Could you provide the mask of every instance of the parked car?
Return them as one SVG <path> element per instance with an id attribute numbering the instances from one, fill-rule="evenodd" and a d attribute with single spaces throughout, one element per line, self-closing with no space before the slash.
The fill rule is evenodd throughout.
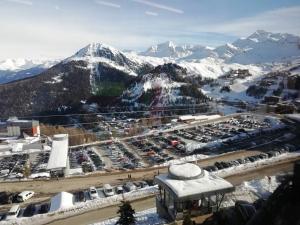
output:
<path id="1" fill-rule="evenodd" d="M 29 217 L 33 216 L 36 210 L 36 208 L 35 204 L 31 204 L 27 206 L 24 211 L 23 214 L 24 217 Z"/>
<path id="2" fill-rule="evenodd" d="M 12 206 L 10 210 L 8 212 L 6 218 L 6 220 L 9 220 L 16 219 L 19 213 L 21 208 L 20 209 L 20 205 L 16 205 Z"/>
<path id="3" fill-rule="evenodd" d="M 25 191 L 21 192 L 19 195 L 18 193 L 17 199 L 19 202 L 23 202 L 29 199 L 34 196 L 34 192 L 32 191 Z"/>
<path id="4" fill-rule="evenodd" d="M 121 194 L 124 193 L 124 190 L 122 186 L 118 186 L 117 188 L 116 186 L 116 192 L 117 194 Z"/>
<path id="5" fill-rule="evenodd" d="M 0 221 L 7 219 L 6 218 L 6 214 L 4 213 L 0 213 Z"/>
<path id="6" fill-rule="evenodd" d="M 93 186 L 89 188 L 89 194 L 91 199 L 97 199 L 99 196 L 97 191 L 95 187 L 93 187 Z"/>
<path id="7" fill-rule="evenodd" d="M 146 181 L 142 181 L 140 182 L 141 188 L 144 188 L 149 187 L 148 183 Z"/>
<path id="8" fill-rule="evenodd" d="M 80 191 L 76 193 L 76 197 L 79 202 L 85 202 L 86 200 L 85 193 L 82 191 Z"/>
<path id="9" fill-rule="evenodd" d="M 13 194 L 6 192 L 0 192 L 0 204 L 11 204 L 13 202 L 14 198 L 14 194 Z"/>
<path id="10" fill-rule="evenodd" d="M 110 184 L 104 184 L 103 189 L 103 191 L 106 197 L 109 197 L 115 195 L 114 191 L 113 190 L 113 189 Z"/>
<path id="11" fill-rule="evenodd" d="M 39 214 L 44 214 L 48 212 L 50 208 L 50 207 L 49 203 L 45 203 L 41 205 L 39 212 Z"/>
<path id="12" fill-rule="evenodd" d="M 125 190 L 129 192 L 132 191 L 136 190 L 137 189 L 135 185 L 131 182 L 126 182 L 123 187 L 124 187 Z"/>

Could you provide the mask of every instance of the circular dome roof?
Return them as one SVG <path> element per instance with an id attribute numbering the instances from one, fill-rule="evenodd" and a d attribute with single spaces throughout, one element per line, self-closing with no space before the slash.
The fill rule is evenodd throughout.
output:
<path id="1" fill-rule="evenodd" d="M 183 164 L 175 164 L 170 166 L 169 169 L 169 176 L 172 178 L 180 180 L 187 180 L 199 178 L 203 176 L 204 176 L 203 170 L 198 166 L 196 164 L 190 163 L 185 163 Z"/>

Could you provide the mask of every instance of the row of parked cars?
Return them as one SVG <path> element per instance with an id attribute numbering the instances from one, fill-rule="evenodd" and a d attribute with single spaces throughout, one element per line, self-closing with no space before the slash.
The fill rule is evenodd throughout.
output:
<path id="1" fill-rule="evenodd" d="M 29 158 L 29 155 L 27 154 L 14 154 L 16 155 L 7 156 L 0 159 L 0 178 L 19 178 L 23 177 L 22 172 L 23 174 L 25 164 Z"/>
<path id="2" fill-rule="evenodd" d="M 94 152 L 94 151 L 90 149 L 90 150 L 87 151 L 87 153 L 90 159 L 92 160 L 96 170 L 103 170 L 105 166 L 105 165 L 104 161 L 102 161 L 99 155 Z"/>
<path id="3" fill-rule="evenodd" d="M 91 187 L 86 191 L 79 191 L 74 194 L 75 202 L 84 202 L 90 199 L 90 200 L 97 199 L 101 197 L 109 197 L 120 194 L 137 190 L 143 188 L 149 187 L 153 183 L 144 181 L 135 181 L 133 182 L 129 181 L 122 185 L 119 185 L 114 187 L 109 184 L 104 184 L 102 188 Z M 25 209 L 21 209 L 20 205 L 17 204 L 12 206 L 10 210 L 5 214 L 0 214 L 0 220 L 11 220 L 21 216 L 24 217 L 30 217 L 36 214 L 43 214 L 48 212 L 50 208 L 50 203 L 44 203 L 40 204 L 29 204 Z M 33 191 L 24 191 L 20 193 L 12 195 L 5 192 L 0 192 L 0 204 L 8 204 L 26 201 L 35 195 Z M 100 194 L 100 190 L 104 195 L 104 196 Z"/>
<path id="4" fill-rule="evenodd" d="M 24 217 L 30 217 L 34 215 L 35 214 L 44 214 L 48 212 L 50 208 L 50 204 L 48 203 L 45 203 L 37 205 L 35 204 L 30 204 L 24 209 L 21 208 L 20 205 L 13 205 L 7 213 L 0 214 L 0 221 L 3 220 L 12 220 L 17 218 L 21 216 Z"/>
<path id="5" fill-rule="evenodd" d="M 50 154 L 50 152 L 42 152 L 38 154 L 35 160 L 35 161 L 32 165 L 31 169 L 31 173 L 38 173 L 45 172 L 46 170 L 46 166 L 49 160 Z"/>
<path id="6" fill-rule="evenodd" d="M 137 190 L 143 188 L 149 187 L 149 184 L 145 181 L 136 181 L 134 182 L 126 182 L 125 184 L 116 186 L 114 187 L 109 184 L 104 184 L 102 188 L 97 188 L 94 186 L 90 187 L 85 193 L 85 191 L 81 191 L 74 193 L 76 201 L 81 202 L 85 202 L 88 198 L 92 200 L 97 199 L 101 197 L 109 197 L 127 192 L 129 192 Z"/>
<path id="7" fill-rule="evenodd" d="M 139 151 L 140 155 L 146 159 L 151 165 L 160 164 L 170 160 L 174 159 L 173 157 L 168 154 L 165 150 L 168 146 L 164 143 L 160 143 L 159 141 L 154 138 L 154 143 L 152 143 L 147 140 L 134 140 L 129 143 L 136 147 Z"/>
<path id="8" fill-rule="evenodd" d="M 133 169 L 144 166 L 142 164 L 136 156 L 126 148 L 123 144 L 119 143 L 113 143 L 115 144 L 107 145 L 103 145 L 101 146 L 104 151 L 105 151 L 112 162 L 112 166 L 115 168 L 125 170 L 129 169 Z"/>
<path id="9" fill-rule="evenodd" d="M 14 203 L 27 201 L 29 199 L 34 196 L 34 192 L 32 191 L 24 191 L 20 193 L 12 193 L 4 192 L 0 192 L 0 204 L 9 204 Z"/>
<path id="10" fill-rule="evenodd" d="M 228 161 L 215 162 L 215 164 L 211 166 L 204 167 L 203 169 L 208 170 L 206 171 L 212 172 L 223 169 L 231 167 L 240 165 L 242 164 L 254 162 L 260 160 L 274 157 L 287 152 L 291 152 L 296 151 L 296 147 L 290 144 L 287 144 L 280 148 L 276 148 L 273 150 L 269 151 L 265 153 L 261 153 L 257 155 L 245 157 L 245 158 Z"/>

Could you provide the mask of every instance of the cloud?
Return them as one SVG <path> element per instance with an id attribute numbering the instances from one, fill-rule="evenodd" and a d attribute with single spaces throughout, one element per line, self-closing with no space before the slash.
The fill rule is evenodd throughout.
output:
<path id="1" fill-rule="evenodd" d="M 150 11 L 146 11 L 145 14 L 149 16 L 158 16 L 158 13 Z"/>
<path id="2" fill-rule="evenodd" d="M 5 1 L 12 2 L 25 5 L 31 5 L 29 6 L 33 5 L 33 2 L 32 2 L 28 0 L 7 0 Z"/>
<path id="3" fill-rule="evenodd" d="M 57 10 L 61 10 L 60 6 L 56 5 L 53 7 Z"/>
<path id="4" fill-rule="evenodd" d="M 195 30 L 199 31 L 214 32 L 237 35 L 238 36 L 243 36 L 248 35 L 256 30 L 261 29 L 273 32 L 285 32 L 300 35 L 300 28 L 299 24 L 300 20 L 300 6 L 281 8 L 264 12 L 250 17 L 246 17 L 234 20 L 216 24 L 202 25 L 198 24 L 194 26 Z"/>
<path id="5" fill-rule="evenodd" d="M 184 13 L 184 11 L 165 5 L 160 4 L 146 0 L 132 0 L 132 1 L 146 5 L 156 8 L 168 11 L 175 13 L 182 14 Z"/>
<path id="6" fill-rule="evenodd" d="M 99 0 L 95 0 L 95 3 L 98 4 L 110 7 L 117 8 L 121 8 L 121 5 L 105 1 Z"/>

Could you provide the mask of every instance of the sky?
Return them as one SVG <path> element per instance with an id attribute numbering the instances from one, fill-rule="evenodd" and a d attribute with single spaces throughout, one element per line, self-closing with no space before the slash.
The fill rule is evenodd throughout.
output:
<path id="1" fill-rule="evenodd" d="M 61 59 L 72 55 L 77 51 L 92 42 L 99 42 L 108 44 L 120 49 L 142 51 L 153 45 L 170 40 L 178 44 L 199 44 L 213 47 L 234 41 L 238 38 L 247 36 L 260 29 L 272 32 L 292 33 L 300 36 L 300 0 L 253 0 L 249 1 L 243 0 L 0 0 L 0 59 L 15 58 L 26 58 L 30 59 L 43 58 Z"/>

